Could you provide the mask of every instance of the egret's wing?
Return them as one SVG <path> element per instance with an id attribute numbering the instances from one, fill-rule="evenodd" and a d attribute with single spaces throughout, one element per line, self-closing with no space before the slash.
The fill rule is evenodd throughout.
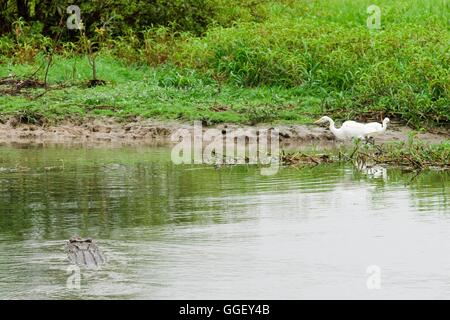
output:
<path id="1" fill-rule="evenodd" d="M 349 120 L 347 121 L 346 121 L 342 124 L 341 128 L 357 128 L 363 125 L 362 123 L 359 123 L 355 121 Z"/>
<path id="2" fill-rule="evenodd" d="M 365 135 L 368 136 L 375 135 L 379 133 L 383 130 L 383 128 L 381 124 L 374 122 L 376 123 L 370 123 L 366 125 L 365 131 Z"/>
<path id="3" fill-rule="evenodd" d="M 378 130 L 382 129 L 382 124 L 376 122 L 372 122 L 365 125 L 365 127 L 369 129 Z"/>
<path id="4" fill-rule="evenodd" d="M 363 137 L 365 130 L 364 124 L 354 121 L 349 120 L 344 122 L 339 130 L 341 131 L 343 136 L 346 138 Z"/>

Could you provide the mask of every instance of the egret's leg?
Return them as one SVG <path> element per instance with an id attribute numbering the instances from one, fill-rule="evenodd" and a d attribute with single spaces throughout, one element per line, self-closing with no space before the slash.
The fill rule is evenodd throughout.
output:
<path id="1" fill-rule="evenodd" d="M 369 136 L 365 137 L 365 140 L 367 144 L 370 144 L 375 145 L 375 140 L 373 136 Z"/>
<path id="2" fill-rule="evenodd" d="M 369 141 L 367 137 L 365 136 L 363 136 L 358 139 L 360 139 L 365 143 L 363 144 L 368 144 Z"/>
<path id="3" fill-rule="evenodd" d="M 380 155 L 384 152 L 383 151 L 380 145 L 373 145 L 376 147 L 377 151 L 378 152 L 375 154 Z"/>

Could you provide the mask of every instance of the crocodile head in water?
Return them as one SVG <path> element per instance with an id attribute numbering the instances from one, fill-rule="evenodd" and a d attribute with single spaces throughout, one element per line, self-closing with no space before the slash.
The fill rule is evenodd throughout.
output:
<path id="1" fill-rule="evenodd" d="M 67 254 L 70 262 L 79 266 L 83 266 L 89 268 L 98 268 L 102 266 L 106 261 L 105 257 L 94 241 L 90 238 L 86 238 L 84 239 L 79 236 L 74 236 L 69 239 L 66 245 Z"/>

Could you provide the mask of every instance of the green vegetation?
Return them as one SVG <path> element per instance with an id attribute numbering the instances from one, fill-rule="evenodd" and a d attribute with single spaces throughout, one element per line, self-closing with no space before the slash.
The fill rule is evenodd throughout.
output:
<path id="1" fill-rule="evenodd" d="M 310 121 L 308 112 L 315 113 L 319 110 L 312 111 L 311 107 L 320 108 L 320 99 L 311 97 L 304 101 L 298 97 L 298 90 L 270 87 L 249 88 L 232 86 L 227 84 L 219 86 L 213 79 L 193 70 L 179 70 L 172 66 L 149 67 L 144 65 L 132 69 L 108 54 L 98 58 L 97 65 L 100 78 L 107 81 L 109 85 L 87 88 L 87 84 L 79 84 L 90 77 L 91 71 L 87 60 L 80 57 L 74 58 L 55 57 L 49 79 L 50 83 L 59 83 L 59 85 L 50 86 L 47 92 L 42 88 L 21 91 L 22 95 L 14 96 L 6 95 L 0 96 L 0 109 L 3 116 L 27 114 L 31 118 L 53 120 L 60 120 L 71 116 L 75 118 L 90 115 L 113 116 L 124 119 L 135 116 L 188 120 L 201 119 L 210 124 L 220 122 L 244 122 L 248 123 L 280 119 L 285 120 Z M 24 64 L 2 64 L 0 68 L 2 74 L 32 74 L 37 65 Z M 44 58 L 36 59 L 45 63 Z"/>
<path id="2" fill-rule="evenodd" d="M 450 169 L 450 140 L 445 140 L 438 144 L 429 144 L 416 139 L 411 136 L 408 142 L 401 142 L 387 143 L 380 145 L 362 144 L 357 142 L 353 148 L 344 147 L 336 151 L 325 154 L 319 154 L 299 152 L 282 154 L 282 160 L 284 164 L 294 166 L 315 165 L 331 163 L 345 163 L 349 162 L 357 164 L 358 167 L 372 167 L 376 165 L 384 165 L 395 166 L 417 170 L 433 168 L 448 170 Z"/>
<path id="3" fill-rule="evenodd" d="M 25 118 L 54 120 L 89 115 L 105 115 L 125 118 L 137 116 L 187 120 L 200 119 L 209 124 L 224 122 L 254 123 L 279 121 L 304 123 L 325 114 L 341 119 L 379 119 L 384 116 L 403 121 L 412 126 L 448 126 L 450 122 L 450 10 L 448 1 L 435 0 L 393 1 L 381 0 L 376 3 L 381 9 L 381 30 L 369 30 L 366 25 L 368 0 L 267 1 L 240 1 L 204 0 L 195 5 L 193 1 L 175 1 L 156 16 L 148 16 L 157 9 L 133 7 L 118 0 L 108 2 L 103 12 L 97 13 L 97 7 L 81 2 L 82 17 L 86 23 L 89 37 L 93 38 L 106 31 L 105 39 L 96 48 L 96 76 L 107 83 L 103 86 L 87 87 L 87 81 L 92 79 L 92 70 L 78 36 L 64 29 L 60 41 L 55 40 L 55 31 L 48 24 L 58 25 L 59 16 L 42 23 L 42 12 L 36 12 L 28 21 L 39 20 L 31 24 L 21 19 L 11 22 L 12 30 L 0 38 L 0 78 L 13 74 L 20 78 L 34 76 L 44 80 L 50 46 L 55 53 L 48 74 L 48 89 L 41 85 L 0 97 L 0 113 L 5 117 L 26 114 Z M 2 85 L 0 80 L 0 92 L 10 92 Z M 151 6 L 163 5 L 164 1 L 155 1 Z M 184 21 L 179 15 L 187 11 Z M 11 5 L 10 12 L 18 11 Z"/>

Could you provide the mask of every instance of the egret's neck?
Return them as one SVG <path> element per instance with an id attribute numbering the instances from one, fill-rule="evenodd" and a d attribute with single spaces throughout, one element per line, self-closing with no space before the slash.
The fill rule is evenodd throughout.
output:
<path id="1" fill-rule="evenodd" d="M 328 120 L 330 127 L 330 131 L 334 134 L 338 133 L 338 129 L 335 126 L 335 122 L 330 118 L 326 119 Z"/>

